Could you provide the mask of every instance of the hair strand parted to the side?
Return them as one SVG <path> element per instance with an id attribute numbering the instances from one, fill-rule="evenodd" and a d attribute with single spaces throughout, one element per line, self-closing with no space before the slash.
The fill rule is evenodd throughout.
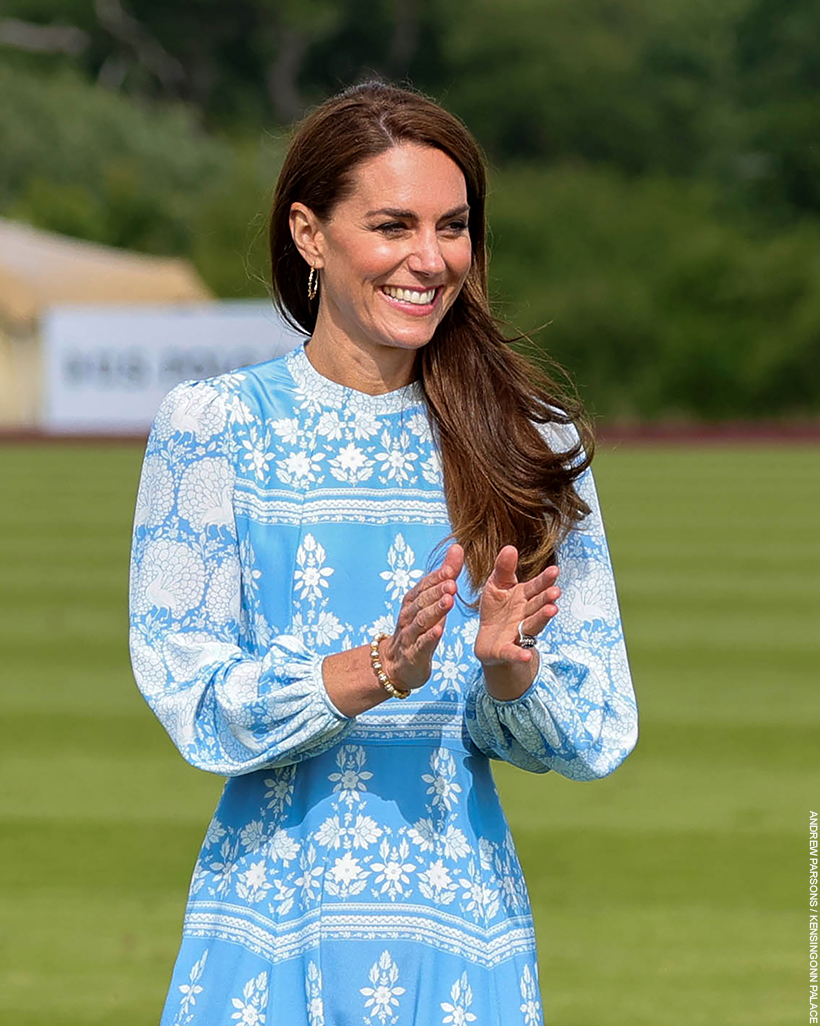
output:
<path id="1" fill-rule="evenodd" d="M 457 118 L 421 94 L 376 81 L 349 88 L 316 108 L 299 126 L 280 172 L 270 222 L 271 269 L 274 301 L 290 323 L 311 335 L 316 321 L 316 306 L 307 300 L 308 267 L 292 241 L 288 220 L 292 203 L 302 202 L 324 221 L 350 189 L 357 166 L 398 144 L 409 143 L 431 146 L 448 154 L 464 173 L 470 216 L 472 263 L 465 284 L 431 340 L 419 353 L 418 369 L 431 422 L 441 453 L 445 496 L 454 538 L 465 548 L 465 560 L 472 587 L 478 592 L 491 572 L 499 548 L 512 543 L 519 550 L 518 579 L 527 580 L 549 565 L 563 536 L 590 511 L 573 486 L 592 460 L 593 442 L 580 402 L 549 376 L 512 349 L 491 314 L 487 296 L 486 205 L 486 171 L 483 156 L 471 134 Z M 579 435 L 568 447 L 554 452 L 537 426 L 550 423 L 576 426 Z"/>

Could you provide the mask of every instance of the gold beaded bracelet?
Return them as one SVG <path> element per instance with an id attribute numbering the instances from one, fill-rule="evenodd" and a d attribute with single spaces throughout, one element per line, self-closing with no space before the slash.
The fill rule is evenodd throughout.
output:
<path id="1" fill-rule="evenodd" d="M 376 636 L 371 643 L 370 648 L 370 656 L 373 669 L 376 676 L 380 684 L 388 693 L 392 697 L 400 699 L 406 699 L 411 694 L 411 690 L 403 690 L 395 686 L 384 671 L 380 660 L 378 648 L 380 641 L 391 636 L 387 634 L 381 633 Z"/>

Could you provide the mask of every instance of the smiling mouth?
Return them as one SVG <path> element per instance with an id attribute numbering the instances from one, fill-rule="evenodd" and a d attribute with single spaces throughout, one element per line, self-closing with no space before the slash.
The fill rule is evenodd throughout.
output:
<path id="1" fill-rule="evenodd" d="M 436 288 L 428 289 L 423 291 L 414 289 L 388 286 L 382 286 L 382 291 L 389 297 L 401 302 L 405 302 L 420 306 L 426 306 L 431 304 L 435 299 L 438 289 Z"/>

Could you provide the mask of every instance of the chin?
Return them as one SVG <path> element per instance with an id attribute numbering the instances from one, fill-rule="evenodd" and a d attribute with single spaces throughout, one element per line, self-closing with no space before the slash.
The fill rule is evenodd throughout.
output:
<path id="1" fill-rule="evenodd" d="M 385 332 L 385 337 L 391 340 L 391 344 L 409 348 L 420 348 L 429 343 L 433 337 L 438 327 L 438 323 L 427 326 L 422 330 L 417 326 L 408 329 L 406 326 Z"/>
<path id="2" fill-rule="evenodd" d="M 383 344 L 391 346 L 393 348 L 401 348 L 409 351 L 421 349 L 431 341 L 432 336 L 420 338 L 410 338 L 402 337 L 398 336 L 392 336 L 389 340 L 385 340 Z"/>

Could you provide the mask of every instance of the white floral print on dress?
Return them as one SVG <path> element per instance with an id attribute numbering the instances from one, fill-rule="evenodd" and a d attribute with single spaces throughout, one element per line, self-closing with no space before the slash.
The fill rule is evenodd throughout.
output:
<path id="1" fill-rule="evenodd" d="M 206 949 L 200 958 L 194 964 L 189 974 L 188 983 L 180 985 L 179 989 L 182 994 L 182 998 L 179 1011 L 174 1026 L 183 1026 L 186 1022 L 190 1021 L 192 1008 L 196 1003 L 197 996 L 203 993 L 203 987 L 199 983 L 204 971 L 208 955 L 208 949 Z"/>
<path id="2" fill-rule="evenodd" d="M 265 1026 L 268 1000 L 268 973 L 264 971 L 247 981 L 243 988 L 241 999 L 236 997 L 232 998 L 232 1005 L 236 1010 L 230 1018 L 237 1021 L 237 1026 Z"/>
<path id="3" fill-rule="evenodd" d="M 400 1004 L 399 998 L 405 993 L 405 988 L 398 985 L 399 971 L 389 951 L 385 950 L 371 968 L 368 977 L 372 986 L 360 988 L 360 993 L 365 996 L 365 1008 L 373 1010 L 363 1018 L 365 1023 L 372 1024 L 377 1021 L 382 1026 L 398 1022 L 398 1016 L 394 1013 Z"/>
<path id="4" fill-rule="evenodd" d="M 325 866 L 317 864 L 317 851 L 314 845 L 310 844 L 301 854 L 299 860 L 299 868 L 302 874 L 293 881 L 300 892 L 302 905 L 307 909 L 313 907 L 318 900 L 322 888 L 321 879 L 325 870 Z"/>
<path id="5" fill-rule="evenodd" d="M 316 964 L 311 960 L 307 967 L 305 982 L 307 1004 L 308 1026 L 325 1026 L 324 1007 L 322 993 L 322 975 Z"/>
<path id="6" fill-rule="evenodd" d="M 375 458 L 381 462 L 380 475 L 382 482 L 406 483 L 416 471 L 414 465 L 418 458 L 418 453 L 409 451 L 410 437 L 407 432 L 402 431 L 397 439 L 392 438 L 389 431 L 385 430 L 381 436 L 382 451 L 375 454 Z"/>
<path id="7" fill-rule="evenodd" d="M 374 462 L 367 458 L 359 447 L 351 442 L 340 449 L 338 453 L 329 463 L 331 473 L 336 480 L 352 484 L 362 483 L 370 479 L 373 473 Z"/>
<path id="8" fill-rule="evenodd" d="M 196 530 L 206 530 L 211 527 L 226 527 L 233 530 L 234 518 L 232 495 L 235 481 L 235 473 L 229 461 L 223 457 L 208 457 L 194 464 L 185 471 L 180 482 L 177 502 L 180 515 Z"/>
<path id="9" fill-rule="evenodd" d="M 376 875 L 374 880 L 375 886 L 373 890 L 374 894 L 386 894 L 391 900 L 395 900 L 398 895 L 405 895 L 405 889 L 410 889 L 411 880 L 409 874 L 415 871 L 417 867 L 415 863 L 409 861 L 410 850 L 407 840 L 403 839 L 398 846 L 391 846 L 386 839 L 381 842 L 379 849 L 379 856 L 382 862 L 373 862 L 370 867 Z"/>
<path id="10" fill-rule="evenodd" d="M 522 1001 L 520 1008 L 523 1018 L 524 1026 L 541 1026 L 541 1006 L 538 997 L 537 979 L 533 974 L 529 966 L 525 964 L 520 981 L 520 989 Z"/>
<path id="11" fill-rule="evenodd" d="M 425 871 L 418 875 L 419 889 L 422 895 L 437 905 L 450 905 L 456 897 L 457 887 L 442 859 L 431 860 Z"/>
<path id="12" fill-rule="evenodd" d="M 253 905 L 257 904 L 266 898 L 272 886 L 267 878 L 267 867 L 263 859 L 249 865 L 248 869 L 237 875 L 236 891 L 239 897 Z"/>
<path id="13" fill-rule="evenodd" d="M 138 492 L 134 523 L 135 529 L 160 525 L 174 507 L 174 477 L 164 458 L 157 456 L 149 456 L 146 460 Z"/>
<path id="14" fill-rule="evenodd" d="M 213 875 L 209 892 L 214 896 L 224 897 L 230 891 L 235 873 L 237 869 L 236 861 L 239 844 L 238 837 L 232 841 L 230 837 L 226 837 L 219 850 L 219 854 L 215 860 L 210 863 L 208 867 Z"/>
<path id="15" fill-rule="evenodd" d="M 395 600 L 403 596 L 423 575 L 423 571 L 419 569 L 412 569 L 415 561 L 415 555 L 412 549 L 405 540 L 402 534 L 398 533 L 388 552 L 387 558 L 390 569 L 380 573 L 380 577 L 387 582 L 386 589 L 391 599 Z"/>
<path id="16" fill-rule="evenodd" d="M 332 568 L 323 566 L 326 559 L 326 552 L 322 545 L 316 541 L 312 534 L 306 534 L 297 552 L 297 563 L 299 568 L 294 572 L 294 585 L 300 598 L 315 600 L 323 597 L 323 589 L 328 588 L 328 579 L 334 572 Z"/>
<path id="17" fill-rule="evenodd" d="M 456 771 L 453 757 L 447 749 L 441 748 L 431 756 L 430 763 L 433 774 L 422 774 L 422 780 L 430 785 L 427 789 L 426 793 L 433 796 L 431 802 L 432 806 L 450 811 L 459 800 L 458 796 L 462 790 L 461 786 L 455 782 Z"/>
<path id="18" fill-rule="evenodd" d="M 434 693 L 439 697 L 450 697 L 457 698 L 463 694 L 470 670 L 470 667 L 465 658 L 464 644 L 460 638 L 456 638 L 452 644 L 439 644 L 434 654 L 432 666 L 432 682 Z"/>
<path id="19" fill-rule="evenodd" d="M 367 781 L 372 778 L 372 773 L 363 769 L 367 757 L 363 747 L 354 745 L 344 745 L 339 751 L 336 758 L 336 763 L 340 770 L 329 775 L 328 779 L 334 783 L 333 792 L 340 794 L 340 800 L 350 807 L 361 800 L 361 793 L 367 790 Z"/>
<path id="20" fill-rule="evenodd" d="M 467 1026 L 477 1020 L 477 1016 L 468 1010 L 473 1002 L 473 994 L 465 971 L 453 985 L 450 992 L 450 1002 L 441 1002 L 441 1008 L 445 1013 L 442 1021 L 443 1026 Z"/>
<path id="21" fill-rule="evenodd" d="M 328 893 L 343 900 L 361 893 L 367 884 L 369 870 L 364 867 L 360 858 L 353 856 L 350 852 L 346 852 L 341 858 L 337 858 L 332 866 L 325 875 L 325 887 Z"/>
<path id="22" fill-rule="evenodd" d="M 247 468 L 253 472 L 257 479 L 264 480 L 268 472 L 269 465 L 275 457 L 275 453 L 272 449 L 272 442 L 270 432 L 263 432 L 251 426 L 248 438 L 241 440 L 241 447 L 244 451 L 241 456 Z"/>
<path id="23" fill-rule="evenodd" d="M 268 789 L 264 794 L 265 799 L 269 799 L 267 806 L 273 818 L 279 818 L 292 803 L 295 775 L 295 766 L 290 765 L 277 768 L 273 771 L 272 776 L 264 779 L 264 784 Z"/>

